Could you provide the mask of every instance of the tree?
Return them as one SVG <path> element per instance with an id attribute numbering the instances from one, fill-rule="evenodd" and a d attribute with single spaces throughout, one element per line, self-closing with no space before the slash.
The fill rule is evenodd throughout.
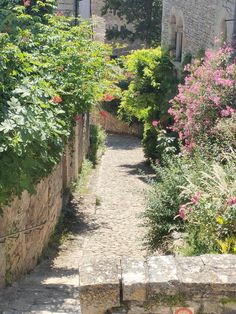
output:
<path id="1" fill-rule="evenodd" d="M 122 28 L 120 32 L 121 37 L 125 37 L 131 40 L 140 39 L 145 42 L 147 46 L 151 46 L 160 42 L 161 34 L 162 1 L 160 0 L 104 0 L 104 5 L 102 10 L 102 14 L 104 15 L 109 12 L 111 12 L 116 15 L 117 14 L 120 18 L 124 20 L 124 24 L 132 24 L 134 27 L 134 31 L 124 31 L 126 28 Z M 115 36 L 119 35 L 116 30 Z M 110 32 L 110 38 L 113 36 Z"/>

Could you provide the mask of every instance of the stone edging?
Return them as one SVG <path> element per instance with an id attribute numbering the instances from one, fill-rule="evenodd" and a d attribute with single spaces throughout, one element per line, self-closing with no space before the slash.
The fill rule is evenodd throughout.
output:
<path id="1" fill-rule="evenodd" d="M 124 258 L 121 259 L 97 260 L 87 265 L 83 265 L 80 269 L 80 297 L 82 314 L 126 313 L 133 314 L 167 314 L 178 313 L 178 307 L 185 307 L 190 308 L 191 313 L 200 314 L 236 314 L 236 256 L 232 255 L 202 255 L 204 256 L 192 257 L 154 256 L 146 259 Z"/>

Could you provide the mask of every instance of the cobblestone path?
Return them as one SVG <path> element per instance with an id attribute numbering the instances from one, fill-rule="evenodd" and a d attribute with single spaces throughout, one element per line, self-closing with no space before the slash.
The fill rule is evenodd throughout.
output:
<path id="1" fill-rule="evenodd" d="M 147 188 L 146 174 L 140 173 L 139 168 L 147 174 L 142 150 L 139 140 L 133 137 L 126 136 L 110 135 L 108 138 L 107 149 L 98 168 L 92 176 L 88 194 L 83 197 L 74 194 L 73 207 L 75 214 L 74 220 L 71 224 L 71 232 L 69 238 L 64 242 L 55 258 L 43 262 L 32 272 L 23 279 L 0 292 L 0 313 L 80 313 L 79 298 L 79 264 L 88 263 L 94 259 L 114 256 L 118 258 L 122 256 L 138 256 L 147 254 L 142 247 L 143 229 L 140 225 L 141 220 L 139 216 L 144 207 L 144 199 L 143 190 Z"/>

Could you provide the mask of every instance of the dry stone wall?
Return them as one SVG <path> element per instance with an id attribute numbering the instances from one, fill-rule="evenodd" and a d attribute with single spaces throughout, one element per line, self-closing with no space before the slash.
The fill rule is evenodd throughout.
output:
<path id="1" fill-rule="evenodd" d="M 97 259 L 91 264 L 81 266 L 80 271 L 80 294 L 81 310 L 82 314 L 178 314 L 236 314 L 236 255 L 202 255 L 204 256 L 190 257 L 155 256 L 144 259 L 134 258 L 111 259 L 102 261 Z"/>
<path id="2" fill-rule="evenodd" d="M 131 126 L 123 121 L 120 120 L 115 116 L 107 112 L 105 117 L 101 116 L 98 111 L 94 110 L 91 117 L 91 123 L 93 124 L 102 126 L 103 129 L 109 133 L 125 134 L 127 135 L 142 136 L 142 127 L 136 124 L 131 125 Z"/>
<path id="3" fill-rule="evenodd" d="M 51 174 L 45 178 L 35 187 L 36 193 L 31 196 L 27 191 L 23 192 L 20 198 L 15 197 L 10 204 L 3 209 L 3 216 L 0 216 L 0 287 L 3 287 L 6 283 L 14 280 L 23 274 L 35 267 L 41 254 L 43 249 L 47 244 L 57 222 L 63 205 L 65 190 L 68 190 L 72 182 L 77 179 L 80 166 L 88 150 L 89 142 L 89 116 L 85 115 L 82 122 L 77 122 L 74 139 L 65 149 L 64 155 L 61 162 L 57 165 Z"/>
<path id="4" fill-rule="evenodd" d="M 234 0 L 212 0 L 208 1 L 204 0 L 163 0 L 163 13 L 162 36 L 162 45 L 167 48 L 172 48 L 176 39 L 176 32 L 181 31 L 183 34 L 183 44 L 182 51 L 183 55 L 189 52 L 196 54 L 200 48 L 209 48 L 214 46 L 214 37 L 223 37 L 224 40 L 229 40 L 232 36 L 234 8 L 235 2 Z"/>

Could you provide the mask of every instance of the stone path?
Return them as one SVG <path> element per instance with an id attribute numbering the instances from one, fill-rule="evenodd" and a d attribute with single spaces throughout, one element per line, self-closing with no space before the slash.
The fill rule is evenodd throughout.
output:
<path id="1" fill-rule="evenodd" d="M 144 231 L 140 224 L 141 220 L 139 217 L 144 207 L 144 195 L 143 190 L 147 188 L 146 175 L 139 172 L 139 168 L 146 172 L 149 169 L 145 168 L 143 153 L 138 139 L 126 136 L 110 135 L 107 142 L 108 147 L 99 167 L 92 177 L 88 195 L 82 197 L 75 193 L 72 205 L 75 216 L 70 227 L 71 233 L 69 237 L 60 248 L 59 252 L 55 258 L 43 262 L 31 273 L 22 280 L 5 289 L 0 292 L 0 313 L 80 313 L 79 298 L 79 265 L 100 258 L 130 256 L 144 256 L 146 253 L 142 246 Z"/>

